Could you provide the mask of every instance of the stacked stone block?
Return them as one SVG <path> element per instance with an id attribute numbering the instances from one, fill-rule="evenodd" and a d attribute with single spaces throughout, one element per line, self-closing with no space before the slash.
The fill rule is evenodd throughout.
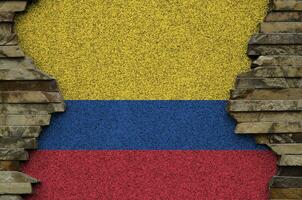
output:
<path id="1" fill-rule="evenodd" d="M 43 126 L 49 125 L 52 113 L 57 112 L 62 112 L 66 109 L 55 79 L 47 74 L 37 69 L 31 58 L 25 56 L 23 52 L 18 45 L 18 39 L 14 29 L 14 17 L 16 13 L 24 11 L 30 2 L 25 0 L 0 0 L 0 200 L 17 200 L 22 199 L 21 195 L 32 194 L 32 184 L 38 183 L 39 181 L 21 172 L 20 171 L 20 162 L 28 160 L 29 156 L 27 150 L 37 149 L 37 141 Z"/>
<path id="2" fill-rule="evenodd" d="M 249 43 L 248 50 L 248 54 L 252 60 L 251 70 L 238 76 L 235 84 L 235 88 L 231 91 L 231 99 L 229 102 L 229 111 L 238 123 L 235 132 L 238 134 L 249 134 L 254 135 L 258 144 L 264 144 L 271 148 L 278 156 L 278 174 L 272 178 L 269 185 L 270 191 L 270 199 L 302 199 L 302 0 L 275 0 L 270 3 L 270 10 L 260 28 L 260 32 L 252 37 Z"/>

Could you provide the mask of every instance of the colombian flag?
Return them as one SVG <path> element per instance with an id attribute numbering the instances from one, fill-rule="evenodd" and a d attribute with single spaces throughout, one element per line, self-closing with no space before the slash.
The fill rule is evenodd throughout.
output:
<path id="1" fill-rule="evenodd" d="M 32 6 L 27 14 L 18 18 L 17 28 L 22 47 L 36 62 L 41 69 L 55 77 L 59 83 L 67 105 L 67 113 L 57 114 L 53 117 L 51 126 L 45 129 L 39 141 L 39 150 L 31 153 L 31 160 L 24 165 L 24 172 L 41 180 L 43 184 L 36 186 L 36 193 L 29 200 L 168 200 L 264 200 L 268 198 L 268 182 L 275 173 L 276 158 L 267 148 L 255 144 L 252 137 L 235 135 L 234 130 L 235 123 L 226 113 L 226 101 L 237 74 L 249 69 L 249 61 L 245 54 L 249 37 L 257 31 L 257 25 L 265 16 L 268 1 L 262 0 L 219 0 L 147 0 L 41 0 Z"/>

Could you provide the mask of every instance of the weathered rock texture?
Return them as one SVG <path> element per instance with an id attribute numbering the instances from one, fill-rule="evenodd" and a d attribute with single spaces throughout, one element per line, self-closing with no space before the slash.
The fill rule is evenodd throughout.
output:
<path id="1" fill-rule="evenodd" d="M 0 200 L 17 200 L 22 199 L 21 195 L 32 193 L 32 184 L 38 183 L 39 181 L 20 172 L 20 162 L 28 160 L 29 156 L 27 150 L 38 149 L 37 139 L 41 132 L 43 126 L 50 125 L 51 113 L 65 111 L 65 106 L 62 97 L 60 93 L 55 79 L 47 74 L 37 69 L 31 58 L 25 56 L 23 52 L 18 45 L 18 39 L 14 29 L 14 17 L 17 12 L 25 11 L 26 7 L 32 2 L 28 0 L 0 0 Z M 283 162 L 291 162 L 286 160 Z"/>
<path id="2" fill-rule="evenodd" d="M 250 134 L 254 135 L 257 143 L 261 144 L 265 144 L 275 152 L 279 158 L 278 164 L 279 170 L 278 175 L 272 178 L 269 185 L 271 199 L 302 199 L 302 0 L 271 0 L 269 12 L 261 25 L 260 32 L 252 37 L 249 43 L 248 54 L 252 60 L 251 71 L 238 75 L 236 82 L 235 87 L 231 92 L 231 99 L 228 105 L 229 112 L 237 120 L 237 126 L 235 132 L 238 134 Z"/>

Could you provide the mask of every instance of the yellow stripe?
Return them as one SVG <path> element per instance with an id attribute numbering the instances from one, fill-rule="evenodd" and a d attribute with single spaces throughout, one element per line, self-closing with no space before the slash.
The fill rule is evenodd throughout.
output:
<path id="1" fill-rule="evenodd" d="M 165 99 L 208 100 L 227 99 L 229 90 L 232 86 L 236 75 L 249 68 L 249 62 L 245 55 L 248 39 L 257 29 L 257 25 L 264 17 L 266 10 L 266 0 L 177 0 L 111 0 L 62 0 L 58 1 L 48 0 L 40 0 L 27 15 L 19 17 L 17 27 L 23 49 L 36 60 L 39 67 L 57 78 L 66 99 L 97 99 L 101 100 L 106 99 Z"/>

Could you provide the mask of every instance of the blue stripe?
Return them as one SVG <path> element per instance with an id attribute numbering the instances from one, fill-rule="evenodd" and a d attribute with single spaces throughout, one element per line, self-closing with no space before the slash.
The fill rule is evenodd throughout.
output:
<path id="1" fill-rule="evenodd" d="M 46 128 L 40 139 L 40 148 L 46 150 L 257 150 L 266 149 L 262 146 L 256 145 L 252 137 L 248 136 L 239 136 L 234 134 L 235 123 L 228 115 L 226 111 L 226 101 L 67 101 L 67 112 L 63 114 L 55 114 L 52 120 L 52 125 Z"/>

